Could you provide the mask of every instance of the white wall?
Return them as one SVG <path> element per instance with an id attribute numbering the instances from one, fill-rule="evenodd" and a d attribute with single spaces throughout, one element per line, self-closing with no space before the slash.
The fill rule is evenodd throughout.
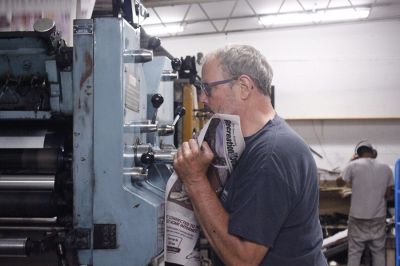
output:
<path id="1" fill-rule="evenodd" d="M 319 167 L 327 169 L 342 168 L 351 156 L 355 145 L 359 140 L 368 139 L 378 148 L 379 159 L 393 166 L 396 159 L 400 157 L 400 20 L 394 20 L 357 23 L 351 23 L 309 27 L 280 29 L 261 31 L 233 33 L 226 35 L 210 35 L 170 38 L 162 40 L 163 46 L 173 55 L 177 57 L 195 55 L 199 52 L 206 53 L 230 43 L 252 44 L 264 54 L 274 70 L 274 84 L 276 88 L 275 104 L 277 112 L 285 118 L 290 119 L 289 122 L 312 147 L 324 156 L 323 160 L 316 158 Z"/>
<path id="2" fill-rule="evenodd" d="M 318 167 L 329 170 L 338 169 L 343 169 L 354 153 L 356 144 L 360 141 L 366 139 L 371 143 L 378 152 L 377 160 L 387 163 L 393 168 L 396 160 L 400 159 L 400 119 L 395 120 L 391 119 L 386 120 L 382 119 L 376 120 L 368 119 L 366 120 L 287 120 L 290 125 L 310 146 L 315 151 L 322 155 L 322 159 L 315 155 L 314 157 L 317 163 Z"/>
<path id="3" fill-rule="evenodd" d="M 205 53 L 229 43 L 239 43 L 253 45 L 264 54 L 274 70 L 274 76 L 273 83 L 276 88 L 276 109 L 283 116 L 287 118 L 393 118 L 400 118 L 400 107 L 398 100 L 400 96 L 400 20 L 343 24 L 275 30 L 234 33 L 226 35 L 208 35 L 189 37 L 171 38 L 162 40 L 163 45 L 172 55 L 177 56 L 196 55 L 198 51 Z M 359 104 L 362 98 L 364 105 Z"/>

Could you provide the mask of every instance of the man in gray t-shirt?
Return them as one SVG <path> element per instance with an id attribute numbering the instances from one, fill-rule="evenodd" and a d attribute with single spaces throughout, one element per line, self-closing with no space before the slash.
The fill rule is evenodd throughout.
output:
<path id="1" fill-rule="evenodd" d="M 386 215 L 386 196 L 389 189 L 393 187 L 394 183 L 393 173 L 389 166 L 378 161 L 374 157 L 374 150 L 371 144 L 364 141 L 357 145 L 355 158 L 345 167 L 339 180 L 339 184 L 341 179 L 352 185 L 352 192 L 351 205 L 348 222 L 349 236 L 348 261 L 348 266 L 360 266 L 360 260 L 366 244 L 371 251 L 374 266 L 385 265 L 385 247 L 386 225 L 385 221 Z"/>

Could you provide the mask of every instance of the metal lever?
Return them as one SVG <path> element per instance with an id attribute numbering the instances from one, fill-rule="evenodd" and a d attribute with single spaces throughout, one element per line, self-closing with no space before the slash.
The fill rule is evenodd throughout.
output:
<path id="1" fill-rule="evenodd" d="M 184 107 L 178 106 L 175 113 L 176 115 L 172 124 L 170 125 L 161 125 L 159 126 L 157 131 L 159 136 L 165 136 L 173 134 L 175 129 L 175 126 L 179 119 L 183 116 L 184 116 L 186 111 Z"/>
<path id="2" fill-rule="evenodd" d="M 185 113 L 186 112 L 184 107 L 178 107 L 176 111 L 176 115 L 172 124 L 170 125 L 157 125 L 156 121 L 136 122 L 129 123 L 124 125 L 124 130 L 126 130 L 126 132 L 135 132 L 139 131 L 141 133 L 145 133 L 158 132 L 159 137 L 160 136 L 165 136 L 173 134 L 175 129 L 175 126 L 178 121 Z"/>
<path id="3" fill-rule="evenodd" d="M 178 106 L 175 113 L 175 118 L 172 124 L 172 125 L 174 128 L 179 119 L 185 115 L 186 111 L 186 109 L 184 107 Z"/>
<path id="4" fill-rule="evenodd" d="M 163 99 L 162 95 L 157 93 L 152 96 L 151 101 L 152 104 L 154 109 L 155 109 L 154 112 L 151 122 L 151 124 L 155 124 L 156 122 L 156 120 L 158 109 L 162 104 L 164 101 L 164 97 Z"/>

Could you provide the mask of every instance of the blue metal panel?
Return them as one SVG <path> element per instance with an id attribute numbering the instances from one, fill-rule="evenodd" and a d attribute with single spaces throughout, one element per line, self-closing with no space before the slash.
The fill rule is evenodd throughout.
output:
<path id="1" fill-rule="evenodd" d="M 164 188 L 170 172 L 167 168 L 161 167 L 160 174 L 152 176 L 143 181 L 132 181 L 131 177 L 123 174 L 124 165 L 135 166 L 132 158 L 127 163 L 123 155 L 127 147 L 132 147 L 137 141 L 144 142 L 146 135 L 135 132 L 124 133 L 124 124 L 133 121 L 142 121 L 147 119 L 147 92 L 142 63 L 124 63 L 124 51 L 140 49 L 140 33 L 122 19 L 114 18 L 98 18 L 93 20 L 75 20 L 74 26 L 74 101 L 74 229 L 89 229 L 91 233 L 90 249 L 78 251 L 79 263 L 97 266 L 120 265 L 146 265 L 163 250 Z M 103 247 L 100 239 L 96 239 L 98 225 L 116 225 L 116 246 Z"/>
<path id="2" fill-rule="evenodd" d="M 152 117 L 154 110 L 151 104 L 150 100 L 153 94 L 158 93 L 162 95 L 164 99 L 164 103 L 160 107 L 157 114 L 157 121 L 161 124 L 171 124 L 174 118 L 174 88 L 173 81 L 162 81 L 162 75 L 164 71 L 171 72 L 172 70 L 171 61 L 169 58 L 162 56 L 157 56 L 159 57 L 154 57 L 152 61 L 147 63 L 143 64 L 143 67 L 147 89 L 146 92 L 148 96 L 147 103 L 148 104 L 147 115 L 148 117 Z M 173 144 L 173 135 L 160 137 L 156 133 L 152 133 L 147 135 L 147 142 L 153 143 L 156 145 L 158 145 L 161 139 L 165 144 Z"/>
<path id="3" fill-rule="evenodd" d="M 74 112 L 73 117 L 74 123 L 73 134 L 74 138 L 73 145 L 73 167 L 74 197 L 74 229 L 92 229 L 93 221 L 93 188 L 94 184 L 93 161 L 93 112 L 94 114 L 93 101 L 93 46 L 94 42 L 92 34 L 84 33 L 74 33 L 74 40 L 75 47 L 74 52 L 74 63 L 73 74 L 74 78 L 73 82 L 74 86 Z M 78 251 L 79 260 L 81 264 L 93 264 L 92 253 L 91 249 Z M 79 27 L 83 28 L 92 25 L 92 20 L 74 20 L 74 27 Z"/>
<path id="4" fill-rule="evenodd" d="M 124 136 L 123 127 L 125 120 L 133 120 L 140 121 L 146 118 L 146 96 L 144 84 L 142 84 L 143 74 L 140 64 L 129 65 L 123 63 L 123 50 L 128 49 L 139 49 L 139 33 L 123 20 L 115 18 L 99 18 L 94 20 L 95 37 L 94 56 L 94 132 L 94 166 L 95 182 L 94 186 L 93 219 L 93 224 L 115 224 L 117 228 L 117 249 L 97 249 L 93 251 L 93 262 L 94 266 L 119 265 L 147 265 L 151 259 L 162 250 L 162 233 L 163 205 L 164 199 L 163 194 L 145 183 L 132 183 L 130 176 L 123 177 L 123 155 L 125 145 L 133 145 L 133 140 L 137 138 L 144 139 L 138 134 Z M 138 109 L 127 109 L 125 95 L 127 86 L 133 86 L 139 89 L 139 104 Z"/>

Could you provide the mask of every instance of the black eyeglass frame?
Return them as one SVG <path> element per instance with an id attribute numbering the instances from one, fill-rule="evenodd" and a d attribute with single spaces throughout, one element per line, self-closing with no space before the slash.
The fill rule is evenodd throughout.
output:
<path id="1" fill-rule="evenodd" d="M 211 95 L 211 91 L 212 87 L 216 87 L 215 86 L 231 82 L 235 80 L 237 80 L 237 78 L 229 78 L 231 79 L 227 79 L 213 82 L 209 83 L 203 83 L 200 81 L 196 81 L 195 84 L 194 84 L 196 88 L 200 88 L 207 96 L 210 96 Z"/>

